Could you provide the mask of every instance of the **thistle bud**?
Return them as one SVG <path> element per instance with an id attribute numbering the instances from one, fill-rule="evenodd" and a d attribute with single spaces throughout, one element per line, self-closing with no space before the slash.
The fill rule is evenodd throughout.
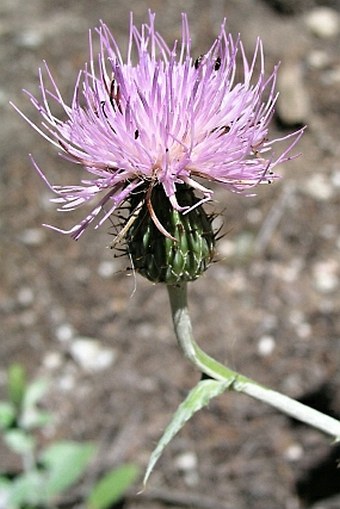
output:
<path id="1" fill-rule="evenodd" d="M 198 278 L 208 267 L 214 257 L 215 237 L 212 226 L 213 218 L 206 213 L 201 204 L 194 207 L 199 201 L 195 196 L 191 188 L 184 185 L 178 186 L 176 194 L 180 207 L 188 207 L 189 212 L 185 213 L 175 210 L 169 201 L 161 185 L 157 185 L 153 188 L 150 201 L 154 217 L 152 219 L 146 199 L 141 207 L 136 218 L 128 232 L 127 239 L 128 252 L 132 260 L 134 269 L 152 282 L 162 282 L 172 286 L 185 281 L 192 281 Z M 131 209 L 135 211 L 139 201 L 145 197 L 135 195 L 131 201 Z"/>

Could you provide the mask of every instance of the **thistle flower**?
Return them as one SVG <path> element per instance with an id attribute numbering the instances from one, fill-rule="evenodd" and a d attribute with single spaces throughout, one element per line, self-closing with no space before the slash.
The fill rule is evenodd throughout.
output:
<path id="1" fill-rule="evenodd" d="M 227 33 L 224 21 L 218 36 L 207 53 L 195 58 L 191 53 L 191 39 L 186 15 L 182 14 L 182 38 L 169 47 L 154 27 L 155 15 L 149 11 L 149 21 L 138 30 L 131 17 L 129 41 L 125 60 L 112 34 L 103 22 L 97 30 L 100 46 L 99 56 L 95 58 L 90 31 L 90 63 L 79 73 L 70 106 L 65 103 L 46 63 L 44 70 L 51 85 L 46 85 L 42 70 L 39 71 L 41 100 L 25 91 L 43 119 L 41 128 L 20 113 L 41 135 L 59 149 L 64 158 L 81 166 L 91 176 L 75 185 L 52 185 L 33 159 L 33 164 L 50 189 L 58 196 L 51 200 L 59 204 L 60 210 L 71 211 L 89 202 L 94 203 L 92 210 L 80 223 L 67 230 L 49 227 L 78 239 L 92 222 L 98 228 L 127 202 L 132 216 L 136 219 L 144 204 L 143 217 L 147 215 L 152 224 L 152 229 L 178 244 L 178 236 L 171 230 L 171 223 L 154 205 L 153 195 L 160 193 L 169 213 L 176 212 L 177 221 L 189 215 L 214 195 L 208 184 L 215 181 L 235 193 L 249 192 L 257 184 L 267 183 L 278 177 L 273 171 L 277 165 L 292 158 L 289 153 L 301 136 L 302 130 L 279 139 L 268 140 L 268 126 L 273 114 L 277 95 L 275 91 L 277 67 L 266 78 L 262 41 L 257 39 L 253 58 L 248 61 L 241 41 Z M 64 119 L 57 118 L 51 110 L 53 102 L 64 110 Z M 273 154 L 273 145 L 288 140 L 288 145 L 277 155 Z M 124 231 L 131 241 L 132 221 L 129 217 Z M 236 69 L 241 66 L 243 79 L 236 83 Z M 212 232 L 209 226 L 208 245 L 213 246 Z M 204 223 L 212 225 L 207 215 Z M 141 215 L 136 224 L 144 223 Z"/>

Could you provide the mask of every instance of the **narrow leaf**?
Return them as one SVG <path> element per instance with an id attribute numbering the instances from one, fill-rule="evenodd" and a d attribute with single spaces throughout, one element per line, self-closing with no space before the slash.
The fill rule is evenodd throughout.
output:
<path id="1" fill-rule="evenodd" d="M 11 403 L 7 401 L 0 401 L 0 429 L 5 429 L 10 428 L 13 423 L 14 423 L 16 416 L 16 411 L 15 406 Z"/>
<path id="2" fill-rule="evenodd" d="M 35 380 L 28 385 L 25 394 L 23 404 L 25 409 L 29 409 L 35 406 L 41 399 L 47 391 L 48 387 L 48 382 L 44 379 L 40 378 Z"/>
<path id="3" fill-rule="evenodd" d="M 21 426 L 26 429 L 31 429 L 39 427 L 42 427 L 52 421 L 52 415 L 38 408 L 37 405 L 48 390 L 48 383 L 46 379 L 39 378 L 28 385 L 22 403 L 22 413 L 20 421 Z"/>
<path id="4" fill-rule="evenodd" d="M 10 401 L 18 408 L 20 407 L 25 393 L 26 387 L 26 373 L 22 365 L 15 363 L 8 368 L 8 392 Z"/>
<path id="5" fill-rule="evenodd" d="M 46 449 L 42 454 L 41 461 L 47 471 L 46 489 L 50 497 L 59 494 L 64 491 L 76 482 L 84 472 L 95 451 L 95 446 L 91 443 L 79 443 L 71 441 L 63 441 L 52 445 Z"/>
<path id="6" fill-rule="evenodd" d="M 87 501 L 86 505 L 87 509 L 106 509 L 112 506 L 122 499 L 123 496 L 127 489 L 133 484 L 137 477 L 139 472 L 138 467 L 133 464 L 125 464 L 118 468 L 107 473 L 94 487 Z"/>
<path id="7" fill-rule="evenodd" d="M 31 409 L 24 412 L 20 420 L 20 424 L 24 429 L 29 430 L 35 429 L 37 428 L 41 428 L 47 425 L 53 421 L 53 417 L 51 413 L 37 408 L 31 408 Z"/>
<path id="8" fill-rule="evenodd" d="M 36 507 L 42 504 L 46 504 L 48 500 L 44 488 L 44 474 L 36 470 L 32 470 L 16 477 L 11 483 L 10 489 L 7 495 L 7 502 L 6 509 L 16 509 L 24 507 Z"/>
<path id="9" fill-rule="evenodd" d="M 221 382 L 214 380 L 205 380 L 199 382 L 190 392 L 185 400 L 180 405 L 174 414 L 172 419 L 151 455 L 143 481 L 144 486 L 145 486 L 154 467 L 166 446 L 190 418 L 198 411 L 207 405 L 211 399 L 221 394 L 230 386 L 229 382 Z"/>
<path id="10" fill-rule="evenodd" d="M 0 475 L 0 508 L 6 508 L 10 509 L 9 506 L 8 501 L 11 489 L 12 483 L 10 479 L 3 475 Z"/>
<path id="11" fill-rule="evenodd" d="M 24 455 L 33 450 L 35 445 L 35 441 L 33 437 L 29 435 L 24 431 L 17 428 L 13 429 L 10 429 L 4 432 L 3 438 L 6 444 L 11 450 L 20 455 Z"/>

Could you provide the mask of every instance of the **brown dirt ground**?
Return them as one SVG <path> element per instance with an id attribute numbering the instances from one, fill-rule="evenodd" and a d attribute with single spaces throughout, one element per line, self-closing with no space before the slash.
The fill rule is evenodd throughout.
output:
<path id="1" fill-rule="evenodd" d="M 31 377 L 47 374 L 53 382 L 45 404 L 56 413 L 56 420 L 41 440 L 50 441 L 58 438 L 95 439 L 101 446 L 101 454 L 83 484 L 73 492 L 68 507 L 80 507 L 79 496 L 95 476 L 122 462 L 132 461 L 144 468 L 150 453 L 178 404 L 200 376 L 179 353 L 172 330 L 165 288 L 127 275 L 128 260 L 112 258 L 106 231 L 89 231 L 77 242 L 42 228 L 41 223 L 72 225 L 80 215 L 60 215 L 48 201 L 49 193 L 28 162 L 27 152 L 32 152 L 53 182 L 65 182 L 76 168 L 62 162 L 48 145 L 21 120 L 8 105 L 10 98 L 30 116 L 36 118 L 21 89 L 37 90 L 37 68 L 46 58 L 65 96 L 69 97 L 79 68 L 87 58 L 87 30 L 103 18 L 123 45 L 126 41 L 129 11 L 134 10 L 137 23 L 145 20 L 148 6 L 158 13 L 158 28 L 170 42 L 179 34 L 180 11 L 188 11 L 197 55 L 205 51 L 217 32 L 223 15 L 227 15 L 231 32 L 240 32 L 249 52 L 258 34 L 265 42 L 268 70 L 277 60 L 298 62 L 311 104 L 305 120 L 309 127 L 299 147 L 304 156 L 281 169 L 284 179 L 275 185 L 261 188 L 255 198 L 238 197 L 219 190 L 217 196 L 228 234 L 220 243 L 221 260 L 190 287 L 191 309 L 197 341 L 210 353 L 245 374 L 297 398 L 302 398 L 327 412 L 340 415 L 339 324 L 340 299 L 339 288 L 340 213 L 339 120 L 340 109 L 339 76 L 340 65 L 339 36 L 320 40 L 308 31 L 303 17 L 316 2 L 296 2 L 292 13 L 279 13 L 270 3 L 257 0 L 122 1 L 1 0 L 0 8 L 0 100 L 2 112 L 1 133 L 1 184 L 0 393 L 4 393 L 6 366 L 14 361 L 23 362 Z M 136 497 L 140 485 L 133 488 L 121 507 L 125 509 L 159 509 L 167 507 L 246 509 L 299 509 L 340 493 L 340 475 L 336 467 L 337 455 L 328 438 L 242 395 L 225 394 L 190 421 L 167 449 L 155 471 L 146 492 Z M 70 354 L 67 334 L 95 338 L 116 352 L 116 361 L 110 369 L 90 373 L 83 370 Z M 1 445 L 1 469 L 13 468 L 14 460 Z M 181 468 L 184 453 L 198 462 L 186 471 Z M 317 51 L 327 57 L 321 66 L 310 65 Z M 274 349 L 266 355 L 260 354 L 268 336 Z M 273 229 L 269 219 L 278 211 L 279 222 Z M 264 241 L 261 237 L 264 223 L 270 233 Z M 273 131 L 285 132 L 274 123 Z"/>

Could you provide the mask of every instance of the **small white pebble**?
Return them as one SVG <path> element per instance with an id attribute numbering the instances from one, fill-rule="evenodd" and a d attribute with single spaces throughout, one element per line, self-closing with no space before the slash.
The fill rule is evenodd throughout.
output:
<path id="1" fill-rule="evenodd" d="M 316 287 L 320 292 L 326 293 L 334 291 L 337 288 L 338 284 L 338 277 L 333 274 L 329 273 L 325 273 L 321 275 L 317 275 L 315 279 Z"/>
<path id="2" fill-rule="evenodd" d="M 33 290 L 29 287 L 23 287 L 18 291 L 17 298 L 18 302 L 23 306 L 28 306 L 33 303 L 34 298 L 34 294 Z"/>
<path id="3" fill-rule="evenodd" d="M 49 370 L 53 370 L 58 368 L 62 365 L 63 359 L 63 358 L 60 352 L 47 352 L 42 361 L 43 366 Z"/>
<path id="4" fill-rule="evenodd" d="M 311 336 L 312 328 L 310 324 L 306 322 L 298 325 L 296 328 L 297 335 L 302 339 L 305 339 Z"/>
<path id="5" fill-rule="evenodd" d="M 175 460 L 175 464 L 178 469 L 182 471 L 188 471 L 193 470 L 197 468 L 198 460 L 196 454 L 193 452 L 186 452 L 177 456 Z"/>
<path id="6" fill-rule="evenodd" d="M 104 348 L 98 340 L 92 338 L 82 337 L 78 337 L 70 344 L 70 352 L 74 360 L 86 371 L 92 372 L 105 370 L 111 366 L 116 359 L 116 352 L 112 349 Z"/>
<path id="7" fill-rule="evenodd" d="M 284 281 L 288 283 L 295 283 L 305 263 L 303 259 L 299 257 L 296 257 L 290 260 L 289 265 L 278 264 L 273 267 L 275 276 Z"/>
<path id="8" fill-rule="evenodd" d="M 335 187 L 339 187 L 340 189 L 340 170 L 336 170 L 332 173 L 331 178 L 332 183 Z"/>
<path id="9" fill-rule="evenodd" d="M 323 293 L 327 293 L 336 290 L 339 284 L 339 278 L 337 273 L 339 268 L 338 263 L 334 260 L 328 260 L 315 263 L 313 267 L 313 276 L 314 284 L 317 290 Z"/>
<path id="10" fill-rule="evenodd" d="M 44 39 L 42 33 L 40 33 L 36 30 L 28 30 L 23 32 L 22 32 L 18 38 L 17 41 L 19 45 L 25 48 L 34 48 L 39 47 L 42 43 Z"/>
<path id="11" fill-rule="evenodd" d="M 296 443 L 292 444 L 285 450 L 284 455 L 287 460 L 293 462 L 295 462 L 301 459 L 304 453 L 303 448 L 300 444 Z"/>
<path id="12" fill-rule="evenodd" d="M 257 347 L 258 354 L 264 357 L 271 355 L 275 348 L 276 344 L 274 338 L 271 336 L 267 335 L 261 337 L 258 342 Z"/>
<path id="13" fill-rule="evenodd" d="M 233 256 L 235 252 L 235 243 L 225 238 L 223 240 L 222 238 L 218 245 L 218 253 L 220 257 L 224 257 L 228 258 Z"/>
<path id="14" fill-rule="evenodd" d="M 293 266 L 287 266 L 283 267 L 279 267 L 279 277 L 284 281 L 288 283 L 293 283 L 296 281 L 299 271 L 297 267 Z"/>
<path id="15" fill-rule="evenodd" d="M 175 460 L 175 464 L 178 469 L 183 473 L 184 482 L 185 482 L 187 486 L 196 486 L 199 482 L 199 477 L 197 469 L 198 460 L 196 454 L 192 452 L 186 452 L 179 455 Z"/>
<path id="16" fill-rule="evenodd" d="M 293 325 L 299 325 L 304 322 L 305 318 L 305 316 L 303 312 L 301 310 L 297 309 L 293 309 L 289 314 L 289 322 Z"/>
<path id="17" fill-rule="evenodd" d="M 46 238 L 45 231 L 41 228 L 30 228 L 23 231 L 20 236 L 20 240 L 26 245 L 31 246 L 37 246 L 42 244 Z"/>
<path id="18" fill-rule="evenodd" d="M 305 182 L 304 191 L 307 194 L 320 201 L 327 201 L 333 196 L 334 190 L 331 180 L 325 175 L 319 173 L 315 173 Z"/>
<path id="19" fill-rule="evenodd" d="M 74 331 L 73 326 L 67 323 L 64 323 L 57 327 L 55 333 L 57 340 L 63 343 L 63 342 L 67 342 L 71 340 L 74 335 Z"/>
<path id="20" fill-rule="evenodd" d="M 117 265 L 114 261 L 110 261 L 106 260 L 108 261 L 102 261 L 99 265 L 97 271 L 99 276 L 100 276 L 105 279 L 111 278 L 117 271 Z"/>
<path id="21" fill-rule="evenodd" d="M 326 51 L 320 50 L 312 50 L 307 57 L 308 62 L 309 66 L 315 69 L 320 70 L 324 69 L 331 64 L 331 60 L 329 55 Z"/>
<path id="22" fill-rule="evenodd" d="M 318 7 L 313 9 L 309 12 L 305 18 L 305 22 L 307 26 L 312 33 L 318 37 L 326 39 L 336 36 L 339 32 L 340 28 L 339 20 L 339 16 L 337 12 L 333 9 L 326 7 Z"/>

